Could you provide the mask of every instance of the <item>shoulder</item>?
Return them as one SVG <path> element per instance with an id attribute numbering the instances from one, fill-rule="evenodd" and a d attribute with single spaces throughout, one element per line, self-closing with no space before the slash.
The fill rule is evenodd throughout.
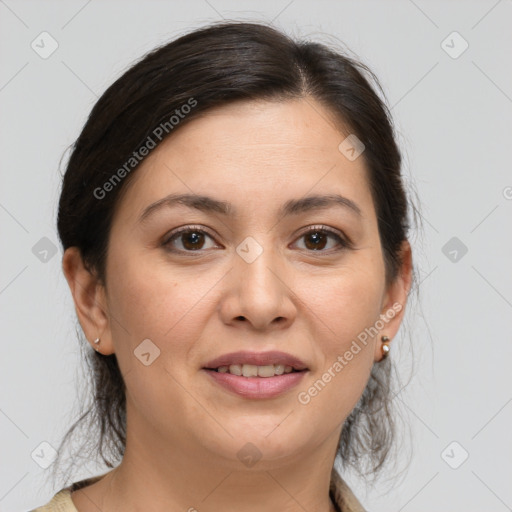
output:
<path id="1" fill-rule="evenodd" d="M 49 502 L 34 509 L 28 512 L 78 512 L 71 498 L 71 493 L 89 485 L 101 479 L 104 475 L 100 475 L 78 481 L 60 490 L 53 496 Z"/>
<path id="2" fill-rule="evenodd" d="M 105 475 L 90 478 L 73 483 L 73 484 L 58 491 L 48 503 L 32 510 L 28 512 L 78 512 L 71 498 L 71 492 L 78 490 L 97 481 Z M 335 503 L 341 512 L 366 512 L 364 508 L 347 484 L 339 475 L 337 471 L 333 470 L 331 480 L 331 494 Z"/>
<path id="3" fill-rule="evenodd" d="M 65 488 L 56 493 L 53 497 L 48 503 L 30 511 L 31 512 L 78 512 L 71 498 L 71 492 L 70 488 Z"/>
<path id="4" fill-rule="evenodd" d="M 333 468 L 331 475 L 330 493 L 333 498 L 333 501 L 341 512 L 366 512 L 366 509 L 362 505 L 345 481 L 341 477 L 335 469 Z"/>

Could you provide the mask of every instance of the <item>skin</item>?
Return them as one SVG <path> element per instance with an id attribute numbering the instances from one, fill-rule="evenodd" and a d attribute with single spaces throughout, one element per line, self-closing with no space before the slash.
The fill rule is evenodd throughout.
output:
<path id="1" fill-rule="evenodd" d="M 79 512 L 183 510 L 252 512 L 257 510 L 332 511 L 328 492 L 331 471 L 342 425 L 364 391 L 373 364 L 382 358 L 380 335 L 387 335 L 392 340 L 400 327 L 411 282 L 411 251 L 408 242 L 403 243 L 403 267 L 394 282 L 386 286 L 383 254 L 363 156 L 350 162 L 337 147 L 349 133 L 333 121 L 328 111 L 311 98 L 282 102 L 239 102 L 213 110 L 183 126 L 148 156 L 135 173 L 114 215 L 106 266 L 106 288 L 85 268 L 75 247 L 64 251 L 63 267 L 85 335 L 91 341 L 100 336 L 102 354 L 116 354 L 127 388 L 127 446 L 122 463 L 98 482 L 71 495 Z M 222 354 L 243 349 L 258 351 L 283 350 L 301 358 L 310 369 L 298 386 L 277 397 L 263 400 L 246 399 L 218 387 L 202 369 L 206 362 Z M 397 302 L 404 307 L 306 406 L 296 398 L 327 371 L 364 329 L 371 326 Z M 182 207 L 162 208 L 143 223 L 138 220 L 143 209 L 171 193 L 202 194 L 229 202 L 239 211 L 235 218 Z M 361 217 L 342 207 L 319 209 L 285 217 L 276 217 L 280 205 L 309 194 L 341 194 L 359 205 Z M 178 236 L 164 248 L 165 237 L 180 226 L 194 225 L 209 230 L 193 251 L 189 238 Z M 353 248 L 342 248 L 334 235 L 324 235 L 317 251 L 306 228 L 319 225 L 339 231 L 353 242 Z M 249 235 L 264 249 L 261 255 L 250 264 L 240 257 L 235 248 Z M 147 367 L 133 355 L 137 346 L 148 337 L 160 350 L 160 355 Z M 262 458 L 253 467 L 246 467 L 236 455 L 249 441 L 258 448 Z"/>

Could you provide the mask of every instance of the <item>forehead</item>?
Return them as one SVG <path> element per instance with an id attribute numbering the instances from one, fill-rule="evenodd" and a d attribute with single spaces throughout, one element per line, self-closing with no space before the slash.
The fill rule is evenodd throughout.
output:
<path id="1" fill-rule="evenodd" d="M 236 151 L 240 148 L 253 149 L 257 151 L 267 151 L 275 147 L 276 151 L 284 152 L 288 149 L 289 153 L 322 152 L 336 150 L 340 142 L 348 135 L 349 131 L 332 112 L 310 97 L 283 101 L 239 101 L 209 110 L 205 112 L 185 126 L 166 142 L 175 146 L 185 145 L 189 148 L 199 149 L 209 141 L 215 144 L 222 142 L 222 146 L 215 148 L 220 152 Z"/>
<path id="2" fill-rule="evenodd" d="M 365 164 L 362 157 L 351 161 L 339 150 L 339 144 L 351 133 L 326 108 L 311 98 L 296 100 L 278 101 L 238 102 L 209 110 L 185 124 L 158 146 L 137 169 L 126 195 L 131 197 L 130 202 L 142 208 L 142 202 L 154 201 L 173 191 L 202 194 L 214 192 L 216 196 L 242 199 L 246 204 L 255 201 L 279 199 L 285 196 L 299 197 L 309 192 L 320 193 L 339 193 L 345 196 L 359 196 L 359 201 L 364 201 L 368 193 Z"/>

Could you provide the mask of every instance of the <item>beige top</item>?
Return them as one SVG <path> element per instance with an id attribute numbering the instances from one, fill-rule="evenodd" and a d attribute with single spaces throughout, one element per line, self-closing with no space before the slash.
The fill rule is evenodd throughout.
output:
<path id="1" fill-rule="evenodd" d="M 50 501 L 46 504 L 30 511 L 31 512 L 78 512 L 71 498 L 71 493 L 82 488 L 92 484 L 100 479 L 105 475 L 101 475 L 76 482 L 56 493 Z M 332 476 L 330 492 L 330 497 L 337 508 L 338 512 L 366 512 L 362 506 L 348 486 L 338 474 L 337 472 L 333 471 Z"/>

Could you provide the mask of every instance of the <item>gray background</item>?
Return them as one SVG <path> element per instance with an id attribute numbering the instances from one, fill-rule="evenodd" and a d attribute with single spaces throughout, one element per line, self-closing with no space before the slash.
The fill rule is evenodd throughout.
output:
<path id="1" fill-rule="evenodd" d="M 2 239 L 0 286 L 2 349 L 0 380 L 0 510 L 21 512 L 47 502 L 55 491 L 46 481 L 47 473 L 30 454 L 48 451 L 46 443 L 56 447 L 72 420 L 80 374 L 80 355 L 74 329 L 74 309 L 60 266 L 61 253 L 55 228 L 56 205 L 59 193 L 59 160 L 77 136 L 97 97 L 137 58 L 156 45 L 220 18 L 269 21 L 293 35 L 343 42 L 376 72 L 383 84 L 396 121 L 405 158 L 404 173 L 421 198 L 424 232 L 412 237 L 420 277 L 421 307 L 410 308 L 408 340 L 403 332 L 392 349 L 407 382 L 413 344 L 415 363 L 412 382 L 395 397 L 412 431 L 412 443 L 399 443 L 403 459 L 409 451 L 412 461 L 403 476 L 368 489 L 353 474 L 346 477 L 369 511 L 512 511 L 512 391 L 510 370 L 512 294 L 512 180 L 511 165 L 512 103 L 512 4 L 511 0 L 468 2 L 387 1 L 376 2 L 279 0 L 263 1 L 194 0 L 185 3 L 158 1 L 92 1 L 42 2 L 0 0 L 1 64 L 0 68 L 1 154 L 0 220 Z M 41 44 L 41 33 L 46 31 L 58 42 L 58 49 L 44 60 L 30 45 Z M 74 480 L 104 471 L 85 464 Z M 466 40 L 470 47 L 459 56 Z"/>

